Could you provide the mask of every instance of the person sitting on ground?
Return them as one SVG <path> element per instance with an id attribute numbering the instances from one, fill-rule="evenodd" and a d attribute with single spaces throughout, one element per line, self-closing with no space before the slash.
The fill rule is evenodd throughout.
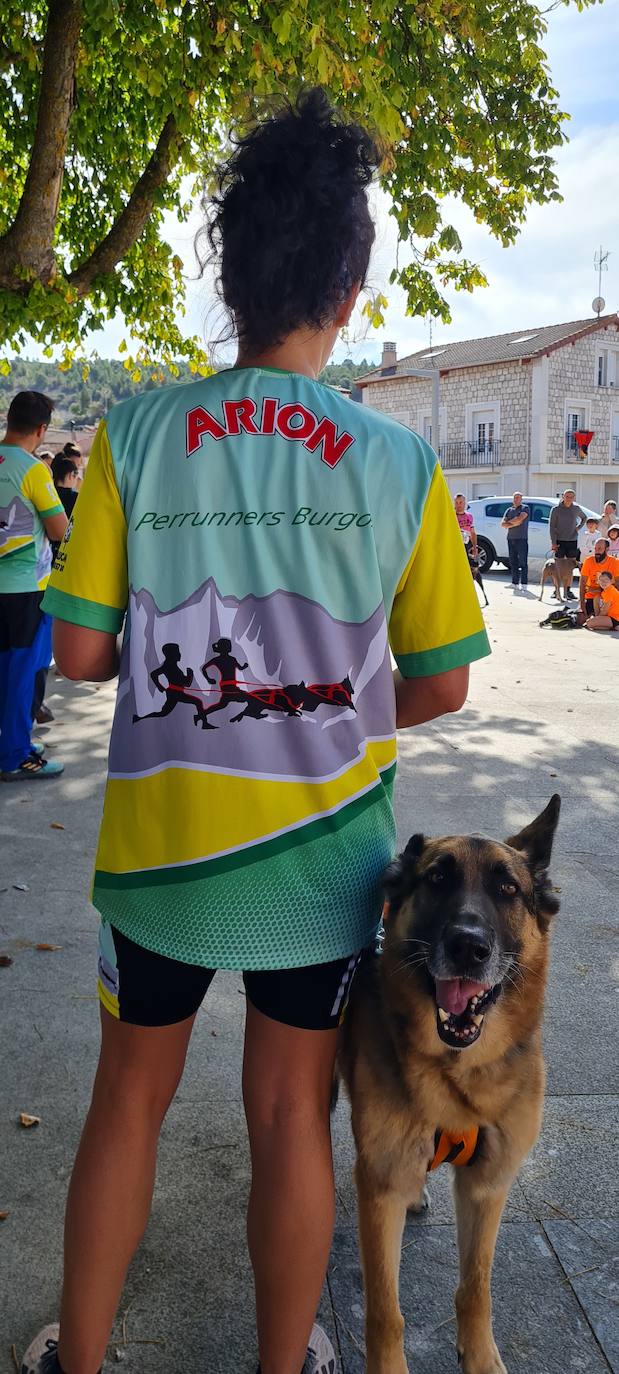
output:
<path id="1" fill-rule="evenodd" d="M 619 559 L 619 524 L 614 524 L 609 527 L 608 534 L 608 548 L 607 552 L 609 557 Z"/>
<path id="2" fill-rule="evenodd" d="M 603 532 L 599 528 L 599 521 L 598 517 L 589 517 L 586 521 L 586 527 L 581 533 L 579 537 L 579 544 L 581 559 L 585 559 L 594 555 L 595 542 Z"/>
<path id="3" fill-rule="evenodd" d="M 619 575 L 616 560 L 608 557 L 608 540 L 604 537 L 599 537 L 596 541 L 593 555 L 583 561 L 580 571 L 580 592 L 581 610 L 586 612 L 589 617 L 595 613 L 595 599 L 600 593 L 599 577 L 602 572 L 608 572 L 613 580 Z"/>
<path id="4" fill-rule="evenodd" d="M 577 534 L 585 524 L 586 516 L 583 510 L 575 502 L 575 490 L 567 488 L 563 493 L 561 500 L 552 510 L 550 516 L 549 531 L 552 548 L 557 557 L 568 557 L 579 558 Z M 567 595 L 572 597 L 573 593 L 569 590 Z"/>
<path id="5" fill-rule="evenodd" d="M 595 598 L 595 610 L 593 615 L 589 617 L 585 623 L 585 629 L 599 631 L 613 631 L 619 629 L 619 589 L 615 586 L 611 573 L 602 571 L 598 576 L 600 591 L 599 597 Z"/>
<path id="6" fill-rule="evenodd" d="M 607 536 L 611 525 L 615 524 L 617 520 L 617 502 L 613 499 L 609 499 L 604 504 L 602 516 L 600 517 L 599 524 L 600 533 Z"/>
<path id="7" fill-rule="evenodd" d="M 474 527 L 474 523 L 472 514 L 466 510 L 466 497 L 462 494 L 457 494 L 454 499 L 454 506 L 458 522 L 467 551 L 470 546 L 473 559 L 477 561 L 478 553 L 477 535 Z"/>

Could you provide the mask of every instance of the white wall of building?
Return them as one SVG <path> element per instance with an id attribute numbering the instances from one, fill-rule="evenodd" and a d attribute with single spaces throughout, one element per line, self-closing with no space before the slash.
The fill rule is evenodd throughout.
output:
<path id="1" fill-rule="evenodd" d="M 455 444 L 488 436 L 492 423 L 494 438 L 500 440 L 500 462 L 494 467 L 446 468 L 446 478 L 451 492 L 463 492 L 469 500 L 484 495 L 511 495 L 515 489 L 530 495 L 557 495 L 568 485 L 574 488 L 581 503 L 600 511 L 605 499 L 619 495 L 619 462 L 612 461 L 619 448 L 619 330 L 606 327 L 529 363 L 511 362 L 452 370 L 440 377 L 440 442 Z M 363 401 L 427 437 L 431 405 L 431 380 L 396 375 L 363 387 Z M 577 415 L 584 428 L 595 430 L 587 464 L 570 454 L 565 440 L 569 415 Z"/>

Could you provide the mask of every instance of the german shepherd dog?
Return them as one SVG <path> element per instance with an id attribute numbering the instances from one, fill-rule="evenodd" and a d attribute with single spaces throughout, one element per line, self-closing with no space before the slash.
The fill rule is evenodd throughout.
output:
<path id="1" fill-rule="evenodd" d="M 429 840 L 415 834 L 386 874 L 386 927 L 383 951 L 364 956 L 354 983 L 341 1034 L 339 1069 L 351 1101 L 353 1129 L 357 1148 L 356 1178 L 366 1305 L 366 1374 L 408 1374 L 398 1293 L 400 1251 L 406 1212 L 424 1207 L 426 1172 L 445 1159 L 453 1168 L 460 1269 L 456 1299 L 458 1356 L 464 1374 L 507 1374 L 492 1332 L 490 1282 L 496 1238 L 509 1190 L 521 1164 L 539 1136 L 545 1076 L 540 1030 L 549 953 L 549 926 L 559 904 L 547 873 L 560 806 L 557 794 L 538 818 L 504 844 L 474 835 Z"/>

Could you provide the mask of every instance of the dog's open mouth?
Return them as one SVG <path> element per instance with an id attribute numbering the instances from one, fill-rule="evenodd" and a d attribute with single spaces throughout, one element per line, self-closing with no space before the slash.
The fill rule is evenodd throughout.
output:
<path id="1" fill-rule="evenodd" d="M 497 999 L 501 991 L 501 984 L 489 986 L 463 978 L 435 979 L 434 984 L 437 1007 L 437 1031 L 444 1043 L 451 1047 L 460 1049 L 472 1045 L 480 1036 L 486 1011 Z"/>

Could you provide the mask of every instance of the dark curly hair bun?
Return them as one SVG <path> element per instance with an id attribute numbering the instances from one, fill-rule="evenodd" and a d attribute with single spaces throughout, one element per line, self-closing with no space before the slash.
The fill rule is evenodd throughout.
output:
<path id="1" fill-rule="evenodd" d="M 296 328 L 309 325 L 320 329 L 331 322 L 355 283 L 364 284 L 375 232 L 365 195 L 379 161 L 378 149 L 367 131 L 336 114 L 323 88 L 304 89 L 294 104 L 288 103 L 239 139 L 230 158 L 218 169 L 218 191 L 208 205 L 208 238 L 220 270 L 218 287 L 244 349 L 259 350 L 279 343 Z"/>

